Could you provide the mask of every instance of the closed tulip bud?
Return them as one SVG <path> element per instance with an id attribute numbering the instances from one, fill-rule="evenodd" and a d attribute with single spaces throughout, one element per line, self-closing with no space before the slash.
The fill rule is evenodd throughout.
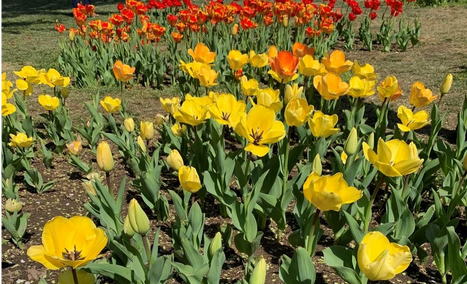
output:
<path id="1" fill-rule="evenodd" d="M 254 284 L 264 284 L 266 279 L 267 267 L 267 265 L 265 259 L 261 257 L 259 261 L 257 261 L 256 265 L 251 276 L 250 275 L 249 283 Z"/>
<path id="2" fill-rule="evenodd" d="M 367 143 L 372 150 L 374 147 L 374 134 L 373 132 L 371 133 L 370 134 L 367 139 Z"/>
<path id="3" fill-rule="evenodd" d="M 447 94 L 450 90 L 452 85 L 453 80 L 453 76 L 452 74 L 448 74 L 444 80 L 444 81 L 441 87 L 440 91 L 441 95 Z"/>
<path id="4" fill-rule="evenodd" d="M 5 204 L 5 208 L 8 212 L 12 213 L 16 212 L 20 212 L 22 208 L 22 203 L 16 200 L 12 199 L 8 199 Z"/>
<path id="5" fill-rule="evenodd" d="M 322 172 L 322 166 L 321 159 L 319 154 L 316 154 L 316 155 L 313 161 L 312 166 L 312 172 L 314 172 L 321 176 Z"/>
<path id="6" fill-rule="evenodd" d="M 155 123 L 157 127 L 158 125 L 158 127 L 163 125 L 163 123 L 167 120 L 165 116 L 161 114 L 156 114 L 155 119 Z"/>
<path id="7" fill-rule="evenodd" d="M 148 217 L 139 204 L 136 200 L 137 199 L 132 199 L 130 202 L 128 209 L 128 216 L 129 222 L 133 230 L 137 233 L 143 236 L 145 236 L 148 232 L 150 228 L 150 225 Z"/>
<path id="8" fill-rule="evenodd" d="M 467 153 L 466 156 L 464 158 L 463 163 L 463 167 L 464 171 L 467 171 Z"/>
<path id="9" fill-rule="evenodd" d="M 124 122 L 124 126 L 127 131 L 131 133 L 132 132 L 134 131 L 135 125 L 133 118 L 130 117 L 130 118 L 125 119 Z"/>
<path id="10" fill-rule="evenodd" d="M 238 24 L 234 24 L 232 27 L 231 32 L 232 35 L 237 35 L 239 28 Z"/>
<path id="11" fill-rule="evenodd" d="M 97 148 L 97 162 L 100 169 L 106 172 L 110 172 L 114 167 L 114 162 L 112 154 L 110 147 L 106 141 L 102 141 L 104 142 L 100 142 Z"/>
<path id="12" fill-rule="evenodd" d="M 146 140 L 150 140 L 153 139 L 155 133 L 153 125 L 154 124 L 150 122 L 146 122 L 142 121 L 140 124 L 140 130 L 142 139 Z"/>
<path id="13" fill-rule="evenodd" d="M 287 15 L 284 15 L 282 19 L 282 25 L 285 27 L 289 26 L 288 25 L 289 19 Z"/>
<path id="14" fill-rule="evenodd" d="M 93 172 L 85 176 L 87 178 L 82 180 L 82 185 L 87 194 L 95 196 L 97 193 L 96 194 L 96 189 L 94 185 L 94 182 L 97 180 L 101 181 L 102 179 L 100 175 L 96 172 Z"/>
<path id="15" fill-rule="evenodd" d="M 124 220 L 123 229 L 124 233 L 130 237 L 132 237 L 135 233 L 135 232 L 132 227 L 130 223 L 129 216 L 130 215 L 127 215 Z"/>
<path id="16" fill-rule="evenodd" d="M 172 150 L 170 154 L 169 154 L 167 158 L 167 162 L 170 166 L 172 168 L 177 171 L 181 168 L 180 167 L 184 166 L 183 158 L 181 157 L 180 153 L 176 150 Z"/>
<path id="17" fill-rule="evenodd" d="M 197 174 L 196 168 L 189 166 L 183 166 L 179 168 L 179 180 L 182 188 L 187 191 L 192 193 L 196 193 L 202 187 L 198 173 Z"/>
<path id="18" fill-rule="evenodd" d="M 344 145 L 344 149 L 345 153 L 349 156 L 354 154 L 357 150 L 358 142 L 357 130 L 354 128 L 353 127 Z"/>
<path id="19" fill-rule="evenodd" d="M 209 256 L 212 258 L 217 251 L 218 250 L 222 248 L 222 236 L 220 232 L 217 232 L 210 245 L 209 250 Z"/>
<path id="20" fill-rule="evenodd" d="M 137 138 L 137 142 L 143 152 L 146 152 L 146 146 L 144 141 L 141 136 L 138 136 Z"/>

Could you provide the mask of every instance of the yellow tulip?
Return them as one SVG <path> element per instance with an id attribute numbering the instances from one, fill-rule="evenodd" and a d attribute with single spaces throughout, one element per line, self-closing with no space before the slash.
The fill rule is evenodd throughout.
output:
<path id="1" fill-rule="evenodd" d="M 230 50 L 229 55 L 228 53 L 227 60 L 229 65 L 231 69 L 237 71 L 242 69 L 244 65 L 246 65 L 248 63 L 249 57 L 248 59 L 248 54 L 243 54 L 238 50 Z"/>
<path id="2" fill-rule="evenodd" d="M 116 79 L 123 82 L 126 82 L 132 79 L 135 71 L 135 67 L 131 67 L 127 64 L 123 64 L 122 61 L 118 60 L 114 63 L 112 70 L 113 68 L 113 72 Z"/>
<path id="3" fill-rule="evenodd" d="M 253 67 L 260 68 L 267 66 L 269 63 L 269 59 L 268 54 L 262 53 L 264 54 L 256 54 L 255 51 L 251 50 L 249 55 L 249 59 L 250 63 Z"/>
<path id="4" fill-rule="evenodd" d="M 204 66 L 200 68 L 200 69 L 197 73 L 197 77 L 201 85 L 208 88 L 213 86 L 217 85 L 217 84 L 216 80 L 219 74 L 219 73 L 214 70 L 210 68 L 207 68 Z"/>
<path id="5" fill-rule="evenodd" d="M 181 60 L 180 63 L 181 61 L 180 67 L 182 71 L 190 75 L 192 78 L 197 79 L 198 79 L 198 73 L 202 67 L 209 69 L 211 68 L 210 65 L 203 63 L 195 61 L 194 62 L 186 63 L 185 62 Z"/>
<path id="6" fill-rule="evenodd" d="M 12 114 L 16 112 L 16 108 L 13 104 L 9 103 L 8 103 L 7 99 L 8 99 L 6 94 L 2 92 L 2 116 L 6 116 Z"/>
<path id="7" fill-rule="evenodd" d="M 399 88 L 398 80 L 397 80 L 395 76 L 387 76 L 385 80 L 381 82 L 379 86 L 377 88 L 379 95 L 379 97 L 381 101 L 385 101 L 386 99 L 390 99 L 393 101 L 400 97 L 402 95 L 402 91 Z"/>
<path id="8" fill-rule="evenodd" d="M 22 208 L 23 203 L 14 199 L 7 199 L 5 204 L 5 208 L 8 212 L 12 213 L 16 212 L 20 212 Z"/>
<path id="9" fill-rule="evenodd" d="M 283 106 L 283 104 L 280 97 L 280 90 L 275 90 L 271 88 L 266 88 L 264 89 L 259 89 L 256 94 L 257 102 L 258 105 L 262 105 L 270 108 L 277 112 L 281 110 Z"/>
<path id="10" fill-rule="evenodd" d="M 50 95 L 39 95 L 38 98 L 38 100 L 40 104 L 44 109 L 48 111 L 52 111 L 56 109 L 60 104 L 60 102 L 59 98 L 55 97 L 51 97 Z"/>
<path id="11" fill-rule="evenodd" d="M 453 80 L 453 76 L 452 74 L 448 74 L 444 80 L 442 85 L 440 89 L 441 96 L 442 95 L 446 94 L 450 91 L 452 84 Z"/>
<path id="12" fill-rule="evenodd" d="M 75 216 L 69 219 L 61 216 L 56 216 L 45 224 L 42 235 L 42 245 L 31 246 L 27 251 L 27 255 L 33 260 L 42 263 L 47 269 L 56 270 L 65 267 L 71 267 L 74 269 L 83 266 L 99 257 L 100 253 L 107 243 L 108 239 L 103 229 L 97 227 L 90 218 L 82 216 Z"/>
<path id="13" fill-rule="evenodd" d="M 318 61 L 320 60 L 314 60 L 313 56 L 307 54 L 304 57 L 300 58 L 299 64 L 298 67 L 300 73 L 305 76 L 309 77 L 326 74 L 327 72 L 323 64 Z"/>
<path id="14" fill-rule="evenodd" d="M 6 72 L 3 72 L 2 75 L 2 87 L 1 85 L 2 91 L 4 90 L 8 90 L 13 86 L 12 82 L 7 80 L 6 77 Z"/>
<path id="15" fill-rule="evenodd" d="M 342 205 L 352 203 L 358 200 L 363 196 L 363 192 L 354 187 L 349 187 L 344 178 L 342 173 L 338 173 L 332 176 L 321 176 L 314 172 L 309 175 L 303 186 L 303 192 L 306 199 L 321 211 L 339 211 Z"/>
<path id="16" fill-rule="evenodd" d="M 70 83 L 70 78 L 68 77 L 64 77 L 56 70 L 52 68 L 50 68 L 47 72 L 43 72 L 39 73 L 40 82 L 49 86 L 52 87 L 58 86 L 65 87 Z"/>
<path id="17" fill-rule="evenodd" d="M 241 101 L 237 101 L 235 97 L 231 94 L 222 94 L 218 96 L 218 97 L 216 102 L 208 106 L 208 109 L 211 115 L 211 117 L 215 119 L 219 124 L 226 125 L 230 125 L 230 119 L 231 115 L 240 112 L 245 112 L 246 106 L 245 102 Z"/>
<path id="18" fill-rule="evenodd" d="M 167 162 L 171 168 L 177 171 L 181 168 L 180 167 L 184 166 L 183 158 L 181 156 L 179 152 L 175 149 L 171 151 L 167 158 Z"/>
<path id="19" fill-rule="evenodd" d="M 150 229 L 150 224 L 149 219 L 139 204 L 136 199 L 133 198 L 130 202 L 128 208 L 128 216 L 129 222 L 133 230 L 137 233 L 143 236 L 147 234 Z"/>
<path id="20" fill-rule="evenodd" d="M 410 174 L 418 170 L 423 163 L 423 159 L 419 158 L 417 149 L 414 143 L 412 142 L 408 145 L 403 141 L 395 139 L 385 142 L 381 137 L 378 141 L 377 153 L 364 142 L 363 147 L 365 158 L 373 164 L 380 172 L 389 177 L 397 177 Z"/>
<path id="21" fill-rule="evenodd" d="M 356 153 L 357 151 L 358 143 L 358 139 L 357 130 L 353 127 L 351 130 L 349 135 L 344 145 L 344 152 L 348 155 L 352 155 Z"/>
<path id="22" fill-rule="evenodd" d="M 210 64 L 214 62 L 216 56 L 215 52 L 211 52 L 207 46 L 202 43 L 198 43 L 195 48 L 193 52 L 192 48 L 188 49 L 188 53 L 195 61 L 200 62 L 206 64 Z"/>
<path id="23" fill-rule="evenodd" d="M 314 137 L 322 137 L 326 138 L 339 132 L 340 128 L 335 128 L 339 117 L 335 114 L 331 116 L 325 114 L 320 111 L 315 111 L 315 112 L 312 118 L 308 120 L 309 127 Z"/>
<path id="24" fill-rule="evenodd" d="M 129 220 L 129 216 L 127 215 L 124 220 L 123 229 L 124 233 L 130 237 L 133 237 L 136 232 L 133 229 L 131 225 Z"/>
<path id="25" fill-rule="evenodd" d="M 93 172 L 85 176 L 87 178 L 82 180 L 82 185 L 85 191 L 88 195 L 91 195 L 96 196 L 96 189 L 94 185 L 94 183 L 97 181 L 95 180 L 102 181 L 102 177 L 97 172 Z"/>
<path id="26" fill-rule="evenodd" d="M 237 35 L 239 29 L 239 25 L 238 24 L 234 24 L 231 29 L 231 35 Z"/>
<path id="27" fill-rule="evenodd" d="M 318 75 L 313 78 L 313 84 L 320 94 L 325 100 L 337 100 L 341 96 L 345 95 L 349 90 L 349 86 L 347 83 L 343 82 L 340 76 L 333 73 L 329 73 L 323 76 Z"/>
<path id="28" fill-rule="evenodd" d="M 284 114 L 286 122 L 289 126 L 294 126 L 298 127 L 305 123 L 309 118 L 314 109 L 313 105 L 308 105 L 307 100 L 302 98 L 293 98 L 286 106 Z"/>
<path id="29" fill-rule="evenodd" d="M 114 162 L 111 150 L 109 144 L 105 141 L 103 141 L 98 144 L 97 149 L 97 162 L 100 169 L 108 173 L 109 172 L 114 168 Z"/>
<path id="30" fill-rule="evenodd" d="M 18 133 L 17 135 L 11 134 L 10 135 L 11 140 L 10 141 L 9 146 L 13 148 L 17 147 L 24 148 L 30 147 L 33 143 L 33 141 L 34 141 L 32 137 L 28 137 L 26 133 Z"/>
<path id="31" fill-rule="evenodd" d="M 374 281 L 381 281 L 393 279 L 398 274 L 406 270 L 412 261 L 412 255 L 408 246 L 402 246 L 396 243 L 390 243 L 387 237 L 382 233 L 378 231 L 374 231 L 366 234 L 359 246 L 357 258 L 358 260 L 358 266 L 368 279 Z"/>
<path id="32" fill-rule="evenodd" d="M 359 78 L 367 80 L 372 81 L 376 80 L 376 74 L 373 66 L 369 64 L 365 64 L 362 66 L 360 66 L 356 60 L 355 60 L 352 70 L 355 76 L 358 76 Z"/>
<path id="33" fill-rule="evenodd" d="M 275 45 L 271 45 L 268 50 L 268 56 L 269 58 L 273 58 L 277 57 L 278 53 L 277 47 Z"/>
<path id="34" fill-rule="evenodd" d="M 401 105 L 398 109 L 397 115 L 399 119 L 403 122 L 397 124 L 399 128 L 402 132 L 408 132 L 408 131 L 420 129 L 429 124 L 429 117 L 430 117 L 428 112 L 424 110 L 418 112 L 414 114 L 411 110 L 406 107 Z"/>
<path id="35" fill-rule="evenodd" d="M 208 111 L 206 106 L 202 105 L 196 100 L 185 100 L 181 107 L 174 113 L 174 118 L 179 122 L 191 125 L 196 126 L 204 122 L 207 118 Z"/>
<path id="36" fill-rule="evenodd" d="M 192 193 L 196 193 L 202 186 L 197 172 L 195 168 L 190 166 L 181 166 L 179 170 L 179 180 L 182 188 L 187 191 Z"/>
<path id="37" fill-rule="evenodd" d="M 141 121 L 140 124 L 140 134 L 143 140 L 150 140 L 154 138 L 155 132 L 154 127 L 152 122 L 145 121 Z"/>
<path id="38" fill-rule="evenodd" d="M 186 134 L 187 129 L 186 125 L 183 125 L 177 122 L 171 128 L 173 134 L 179 137 L 181 137 L 185 132 Z"/>
<path id="39" fill-rule="evenodd" d="M 283 123 L 276 119 L 274 110 L 261 105 L 257 105 L 252 107 L 246 116 L 241 118 L 235 129 L 238 134 L 247 139 L 248 143 L 244 150 L 251 152 L 260 157 L 266 155 L 269 151 L 269 147 L 263 144 L 270 144 L 275 143 L 281 140 L 285 137 L 285 129 Z"/>
<path id="40" fill-rule="evenodd" d="M 113 113 L 118 112 L 121 108 L 121 100 L 118 98 L 113 99 L 112 97 L 108 96 L 106 96 L 105 99 L 100 101 L 101 106 L 104 108 L 107 113 Z"/>
<path id="41" fill-rule="evenodd" d="M 14 71 L 15 74 L 26 81 L 33 84 L 38 84 L 41 82 L 40 78 L 40 74 L 44 73 L 42 72 L 40 72 L 33 67 L 31 66 L 25 66 L 19 71 Z"/>
<path id="42" fill-rule="evenodd" d="M 168 119 L 167 117 L 161 114 L 156 114 L 155 119 L 155 123 L 157 127 L 161 127 L 163 124 L 163 123 L 167 121 Z"/>
<path id="43" fill-rule="evenodd" d="M 16 86 L 18 90 L 22 91 L 24 95 L 28 96 L 32 95 L 33 91 L 33 88 L 31 83 L 26 81 L 22 79 L 17 79 L 16 82 Z"/>
<path id="44" fill-rule="evenodd" d="M 161 104 L 165 111 L 166 111 L 172 115 L 173 115 L 180 105 L 180 97 L 166 98 L 165 99 L 161 97 L 160 100 Z"/>
<path id="45" fill-rule="evenodd" d="M 88 273 L 83 270 L 78 270 L 76 271 L 78 283 L 81 284 L 94 284 L 96 280 L 94 274 Z M 58 284 L 69 284 L 74 283 L 74 281 L 73 274 L 71 270 L 62 270 L 59 275 L 58 278 Z"/>
<path id="46" fill-rule="evenodd" d="M 321 158 L 318 152 L 315 157 L 312 163 L 312 172 L 316 173 L 319 177 L 322 173 L 322 165 Z"/>
<path id="47" fill-rule="evenodd" d="M 260 284 L 265 284 L 266 282 L 267 269 L 267 265 L 266 261 L 263 257 L 259 257 L 261 258 L 257 261 L 252 273 L 249 279 L 249 283 Z"/>
<path id="48" fill-rule="evenodd" d="M 362 79 L 358 76 L 354 76 L 350 79 L 349 84 L 349 88 L 348 95 L 349 95 L 355 98 L 360 98 L 367 97 L 371 96 L 375 94 L 375 86 L 376 82 L 371 80 L 363 79 Z"/>
<path id="49" fill-rule="evenodd" d="M 66 146 L 69 151 L 72 155 L 76 155 L 81 151 L 82 147 L 82 142 L 79 140 L 75 140 L 68 144 L 66 144 Z"/>
<path id="50" fill-rule="evenodd" d="M 134 131 L 135 125 L 133 118 L 129 117 L 131 118 L 126 118 L 124 121 L 124 126 L 126 130 L 126 131 L 130 132 L 130 133 Z"/>
<path id="51" fill-rule="evenodd" d="M 422 82 L 415 82 L 412 87 L 411 89 L 410 96 L 410 102 L 413 106 L 418 107 L 422 107 L 426 106 L 439 97 L 437 96 L 439 95 L 433 96 L 433 95 L 431 90 L 425 88 Z"/>
<path id="52" fill-rule="evenodd" d="M 292 86 L 288 84 L 285 86 L 285 90 L 284 101 L 287 105 L 289 103 L 291 99 L 296 98 L 301 98 L 302 93 L 303 89 L 303 86 L 299 88 L 298 85 L 299 84 L 293 84 Z"/>
<path id="53" fill-rule="evenodd" d="M 146 145 L 142 137 L 140 136 L 138 136 L 137 139 L 137 143 L 140 148 L 142 152 L 146 152 L 147 148 L 146 150 Z"/>
<path id="54" fill-rule="evenodd" d="M 259 84 L 257 80 L 253 79 L 249 79 L 249 81 L 246 76 L 242 76 L 241 80 L 240 78 L 241 85 L 241 89 L 245 96 L 255 96 L 259 88 Z"/>
<path id="55" fill-rule="evenodd" d="M 322 60 L 322 62 L 328 72 L 332 72 L 337 74 L 341 74 L 346 72 L 350 70 L 354 64 L 350 61 L 346 59 L 344 52 L 340 50 L 336 50 L 330 54 L 330 56 L 327 52 L 326 55 Z"/>

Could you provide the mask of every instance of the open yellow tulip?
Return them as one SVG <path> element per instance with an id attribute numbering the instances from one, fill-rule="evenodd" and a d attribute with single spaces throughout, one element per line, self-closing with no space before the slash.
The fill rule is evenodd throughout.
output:
<path id="1" fill-rule="evenodd" d="M 60 102 L 59 98 L 55 97 L 51 97 L 50 95 L 39 95 L 38 98 L 38 100 L 40 104 L 44 109 L 48 111 L 52 111 L 56 109 L 60 104 Z"/>
<path id="2" fill-rule="evenodd" d="M 231 69 L 237 71 L 242 69 L 244 65 L 248 63 L 249 57 L 248 59 L 248 54 L 243 54 L 238 50 L 231 50 L 228 55 L 227 58 L 228 63 Z"/>
<path id="3" fill-rule="evenodd" d="M 313 118 L 309 119 L 308 122 L 311 131 L 314 137 L 322 137 L 326 138 L 339 132 L 339 128 L 335 128 L 339 117 L 335 114 L 331 116 L 325 114 L 320 111 L 315 111 Z"/>
<path id="4" fill-rule="evenodd" d="M 202 43 L 198 43 L 195 48 L 193 52 L 192 48 L 188 49 L 188 54 L 196 61 L 201 63 L 210 64 L 214 62 L 216 56 L 215 52 L 211 52 L 209 48 L 205 45 Z"/>
<path id="5" fill-rule="evenodd" d="M 202 123 L 207 119 L 208 111 L 207 107 L 201 104 L 199 100 L 190 100 L 186 99 L 182 105 L 174 114 L 174 118 L 179 122 L 191 125 L 196 126 Z"/>
<path id="6" fill-rule="evenodd" d="M 104 108 L 107 113 L 113 113 L 118 112 L 121 108 L 121 100 L 118 98 L 113 99 L 112 97 L 108 96 L 106 96 L 105 99 L 100 101 L 101 106 Z"/>
<path id="7" fill-rule="evenodd" d="M 303 98 L 293 98 L 286 106 L 284 114 L 286 121 L 289 126 L 300 126 L 306 122 L 309 118 L 314 109 L 313 105 L 308 105 L 307 100 Z"/>
<path id="8" fill-rule="evenodd" d="M 341 96 L 345 95 L 349 91 L 349 87 L 348 83 L 342 81 L 340 76 L 333 73 L 329 73 L 323 76 L 315 76 L 313 79 L 313 84 L 320 94 L 325 100 L 337 100 Z"/>
<path id="9" fill-rule="evenodd" d="M 220 124 L 225 125 L 229 125 L 233 127 L 230 123 L 230 117 L 234 114 L 240 112 L 245 112 L 246 106 L 245 102 L 241 101 L 237 101 L 235 97 L 231 94 L 220 94 L 217 99 L 216 102 L 208 106 L 209 111 L 214 119 Z"/>
<path id="10" fill-rule="evenodd" d="M 399 119 L 400 119 L 402 123 L 397 124 L 399 128 L 402 132 L 408 132 L 408 131 L 420 129 L 429 124 L 429 114 L 428 112 L 423 110 L 418 112 L 414 114 L 411 110 L 404 106 L 400 106 L 398 109 L 397 115 Z"/>
<path id="11" fill-rule="evenodd" d="M 9 146 L 14 148 L 15 147 L 25 148 L 29 147 L 33 144 L 33 140 L 34 141 L 32 137 L 28 137 L 26 133 L 18 133 L 17 135 L 11 134 L 10 135 L 11 139 L 9 145 Z"/>
<path id="12" fill-rule="evenodd" d="M 413 106 L 418 107 L 423 107 L 429 104 L 433 101 L 438 98 L 438 95 L 434 96 L 433 95 L 431 90 L 430 89 L 426 89 L 423 83 L 421 82 L 415 82 L 412 87 L 411 89 L 410 96 L 410 102 Z"/>

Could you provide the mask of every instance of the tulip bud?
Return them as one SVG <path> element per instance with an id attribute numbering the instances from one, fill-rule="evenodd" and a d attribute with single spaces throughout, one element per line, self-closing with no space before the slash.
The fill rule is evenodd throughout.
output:
<path id="1" fill-rule="evenodd" d="M 140 124 L 141 137 L 145 140 L 151 140 L 154 136 L 154 130 L 153 123 L 149 122 L 143 122 L 143 120 Z"/>
<path id="2" fill-rule="evenodd" d="M 282 25 L 285 27 L 289 26 L 288 25 L 289 19 L 287 15 L 284 15 L 282 19 Z"/>
<path id="3" fill-rule="evenodd" d="M 158 126 L 158 127 L 162 126 L 165 121 L 166 121 L 166 117 L 164 115 L 160 114 L 156 114 L 155 121 L 156 126 Z"/>
<path id="4" fill-rule="evenodd" d="M 68 98 L 69 94 L 69 91 L 67 87 L 62 87 L 61 94 L 62 97 L 64 98 Z"/>
<path id="5" fill-rule="evenodd" d="M 313 161 L 312 166 L 312 172 L 314 172 L 321 176 L 322 172 L 322 166 L 321 159 L 319 154 L 316 154 L 316 155 Z"/>
<path id="6" fill-rule="evenodd" d="M 95 196 L 97 195 L 96 190 L 96 189 L 93 182 L 97 181 L 95 180 L 101 181 L 102 179 L 100 175 L 96 172 L 93 172 L 85 176 L 87 178 L 82 180 L 82 185 L 85 191 L 88 195 L 92 195 Z"/>
<path id="7" fill-rule="evenodd" d="M 102 141 L 104 142 L 100 142 L 97 148 L 97 162 L 100 169 L 106 172 L 110 172 L 114 167 L 114 162 L 111 151 L 110 147 L 106 141 Z"/>
<path id="8" fill-rule="evenodd" d="M 12 199 L 8 199 L 5 204 L 5 208 L 8 212 L 12 213 L 16 212 L 20 212 L 22 208 L 22 203 L 16 200 Z"/>
<path id="9" fill-rule="evenodd" d="M 130 237 L 132 237 L 135 233 L 135 232 L 132 227 L 129 220 L 129 215 L 127 215 L 124 220 L 123 229 L 124 233 Z"/>
<path id="10" fill-rule="evenodd" d="M 344 149 L 345 153 L 349 156 L 355 154 L 357 150 L 358 142 L 357 130 L 354 128 L 353 127 L 344 145 Z"/>
<path id="11" fill-rule="evenodd" d="M 259 261 L 257 262 L 252 274 L 249 280 L 249 283 L 254 284 L 264 284 L 266 279 L 267 265 L 265 259 L 261 257 Z"/>
<path id="12" fill-rule="evenodd" d="M 143 152 L 146 152 L 146 146 L 144 141 L 141 136 L 138 136 L 137 141 L 138 144 Z"/>
<path id="13" fill-rule="evenodd" d="M 367 143 L 371 149 L 374 149 L 374 134 L 373 132 L 371 133 L 370 134 L 367 139 Z"/>
<path id="14" fill-rule="evenodd" d="M 172 168 L 177 171 L 178 171 L 180 167 L 184 166 L 183 158 L 181 157 L 180 153 L 176 150 L 172 150 L 168 157 L 167 158 L 167 162 L 170 166 Z"/>
<path id="15" fill-rule="evenodd" d="M 128 209 L 128 218 L 132 229 L 137 233 L 143 236 L 145 236 L 148 232 L 150 228 L 150 225 L 149 220 L 146 214 L 142 209 L 138 202 L 137 203 L 136 199 L 132 199 L 130 202 Z"/>
<path id="16" fill-rule="evenodd" d="M 217 251 L 218 250 L 222 248 L 222 236 L 220 232 L 217 232 L 210 245 L 209 250 L 209 256 L 212 258 Z"/>
<path id="17" fill-rule="evenodd" d="M 231 32 L 232 35 L 237 35 L 239 28 L 238 24 L 234 24 L 232 27 Z"/>
<path id="18" fill-rule="evenodd" d="M 134 131 L 135 126 L 133 118 L 130 117 L 130 118 L 125 119 L 124 122 L 124 126 L 127 131 L 131 133 L 132 132 Z"/>
<path id="19" fill-rule="evenodd" d="M 466 156 L 464 158 L 463 163 L 463 167 L 464 171 L 466 171 L 467 173 L 467 153 Z"/>
<path id="20" fill-rule="evenodd" d="M 196 170 L 196 168 L 189 166 L 183 166 L 179 168 L 179 179 L 181 186 L 183 189 L 192 193 L 196 193 L 202 187 L 200 179 L 198 174 Z"/>
<path id="21" fill-rule="evenodd" d="M 74 41 L 75 37 L 75 35 L 76 35 L 74 31 L 69 31 L 69 39 L 70 41 Z"/>
<path id="22" fill-rule="evenodd" d="M 452 74 L 448 74 L 444 80 L 444 81 L 441 87 L 440 91 L 441 95 L 447 94 L 450 90 L 452 85 L 453 80 L 453 76 Z"/>

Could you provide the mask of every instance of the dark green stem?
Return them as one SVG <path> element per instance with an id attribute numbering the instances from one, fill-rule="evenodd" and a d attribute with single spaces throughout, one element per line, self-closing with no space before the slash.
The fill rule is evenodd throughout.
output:
<path id="1" fill-rule="evenodd" d="M 376 186 L 374 191 L 372 195 L 369 203 L 368 206 L 365 211 L 365 215 L 364 232 L 367 233 L 368 233 L 369 225 L 371 218 L 372 210 L 371 210 L 375 199 L 378 193 L 378 192 L 382 185 L 386 176 L 384 175 L 382 175 Z"/>
<path id="2" fill-rule="evenodd" d="M 320 213 L 320 209 L 316 209 L 315 214 L 314 214 L 308 237 L 307 244 L 306 248 L 310 256 L 312 256 L 314 252 L 312 249 L 314 240 L 317 236 L 314 233 L 317 221 L 318 221 Z"/>
<path id="3" fill-rule="evenodd" d="M 76 269 L 71 268 L 73 269 L 71 269 L 72 273 L 74 282 L 74 284 L 79 284 L 77 273 Z"/>

